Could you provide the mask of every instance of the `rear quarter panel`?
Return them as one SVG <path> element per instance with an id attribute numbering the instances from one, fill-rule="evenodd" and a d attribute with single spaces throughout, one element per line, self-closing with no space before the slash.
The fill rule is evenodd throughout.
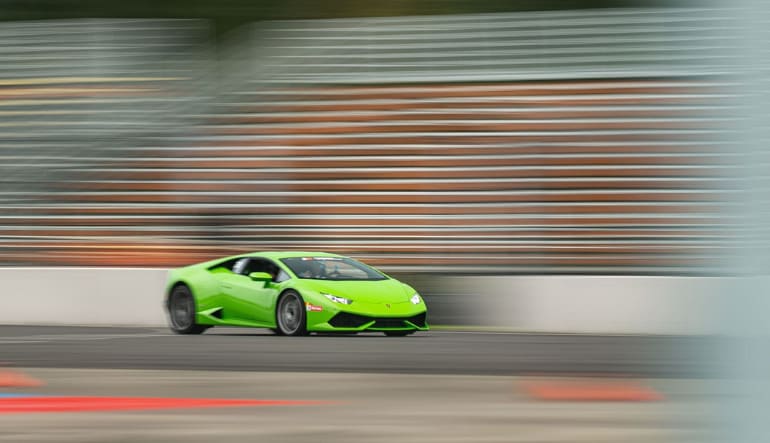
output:
<path id="1" fill-rule="evenodd" d="M 183 284 L 189 287 L 196 301 L 196 310 L 199 311 L 208 309 L 217 305 L 217 298 L 220 292 L 219 284 L 211 275 L 206 266 L 199 264 L 172 270 L 169 274 L 166 290 L 166 299 L 173 287 L 179 284 Z"/>

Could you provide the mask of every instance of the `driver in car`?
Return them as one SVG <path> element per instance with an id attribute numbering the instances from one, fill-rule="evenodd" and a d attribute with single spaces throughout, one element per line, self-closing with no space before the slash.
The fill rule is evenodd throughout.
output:
<path id="1" fill-rule="evenodd" d="M 299 276 L 303 278 L 325 278 L 325 272 L 323 264 L 316 260 L 310 260 L 307 264 L 304 271 L 301 272 Z"/>

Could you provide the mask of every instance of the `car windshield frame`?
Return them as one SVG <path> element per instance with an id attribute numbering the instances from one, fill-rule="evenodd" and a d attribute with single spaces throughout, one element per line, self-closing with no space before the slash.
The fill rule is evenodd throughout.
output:
<path id="1" fill-rule="evenodd" d="M 379 281 L 388 280 L 389 277 L 377 270 L 363 263 L 348 257 L 302 256 L 304 257 L 286 257 L 280 259 L 284 266 L 288 268 L 296 278 L 310 280 L 333 281 Z M 349 275 L 341 275 L 333 278 L 334 272 L 327 269 L 328 263 L 340 262 L 352 267 L 366 274 L 366 278 L 356 278 Z M 314 274 L 310 271 L 311 263 L 320 265 L 322 272 Z"/>

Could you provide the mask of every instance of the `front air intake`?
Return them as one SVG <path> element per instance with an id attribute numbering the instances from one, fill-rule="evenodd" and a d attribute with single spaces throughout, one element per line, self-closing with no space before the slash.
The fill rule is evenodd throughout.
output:
<path id="1" fill-rule="evenodd" d="M 375 322 L 371 327 L 374 328 L 401 328 L 409 326 L 404 322 L 405 318 L 377 318 Z"/>
<path id="2" fill-rule="evenodd" d="M 413 327 L 412 325 L 422 328 L 426 326 L 426 312 L 410 317 L 373 317 L 365 316 L 344 312 L 340 312 L 332 318 L 328 323 L 334 327 L 343 328 L 359 328 L 369 323 L 374 322 L 368 329 L 396 329 Z"/>
<path id="3" fill-rule="evenodd" d="M 336 315 L 330 320 L 329 319 L 329 324 L 335 327 L 344 328 L 357 328 L 362 326 L 374 320 L 373 318 L 349 313 L 341 312 Z"/>
<path id="4" fill-rule="evenodd" d="M 406 320 L 418 327 L 422 328 L 426 326 L 426 322 L 427 312 L 422 313 L 414 316 L 407 319 Z"/>

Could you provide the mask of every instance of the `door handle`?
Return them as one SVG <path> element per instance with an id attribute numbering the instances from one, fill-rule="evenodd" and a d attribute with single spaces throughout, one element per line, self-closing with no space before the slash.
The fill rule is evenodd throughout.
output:
<path id="1" fill-rule="evenodd" d="M 232 286 L 230 285 L 223 285 L 221 286 L 225 289 L 232 289 Z"/>

